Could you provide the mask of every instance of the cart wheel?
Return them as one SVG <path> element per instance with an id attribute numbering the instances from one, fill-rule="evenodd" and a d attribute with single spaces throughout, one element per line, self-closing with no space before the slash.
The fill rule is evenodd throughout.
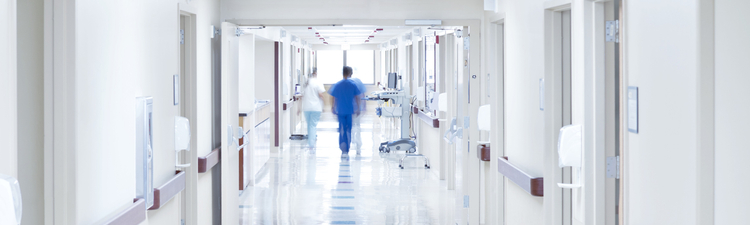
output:
<path id="1" fill-rule="evenodd" d="M 426 169 L 430 169 L 430 166 L 426 165 L 425 166 Z"/>
<path id="2" fill-rule="evenodd" d="M 409 153 L 415 153 L 416 151 L 416 149 L 412 147 L 412 148 L 409 149 Z"/>

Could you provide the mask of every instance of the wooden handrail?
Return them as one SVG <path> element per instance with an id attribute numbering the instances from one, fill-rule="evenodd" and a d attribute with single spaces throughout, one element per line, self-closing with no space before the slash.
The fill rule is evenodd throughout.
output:
<path id="1" fill-rule="evenodd" d="M 430 115 L 426 114 L 423 110 L 419 109 L 416 107 L 412 106 L 412 109 L 414 113 L 417 113 L 419 118 L 428 125 L 434 128 L 439 128 L 439 119 Z"/>
<path id="2" fill-rule="evenodd" d="M 491 161 L 490 146 L 485 145 L 483 144 L 479 144 L 481 145 L 477 145 L 477 157 L 482 161 Z"/>
<path id="3" fill-rule="evenodd" d="M 543 196 L 544 189 L 543 188 L 543 177 L 533 177 L 512 164 L 504 157 L 498 157 L 498 172 L 512 181 L 525 190 L 533 196 Z"/>
<path id="4" fill-rule="evenodd" d="M 145 211 L 146 204 L 144 199 L 138 198 L 133 200 L 133 204 L 109 220 L 103 223 L 109 225 L 122 225 L 139 224 L 146 219 L 146 209 Z"/>
<path id="5" fill-rule="evenodd" d="M 185 171 L 177 171 L 173 178 L 168 181 L 164 184 L 158 188 L 154 188 L 154 201 L 153 206 L 148 210 L 155 210 L 166 204 L 170 200 L 175 196 L 179 194 L 181 191 L 185 189 L 186 182 Z"/>
<path id="6" fill-rule="evenodd" d="M 204 173 L 208 171 L 220 161 L 220 147 L 218 147 L 210 152 L 210 153 L 203 157 L 198 157 L 198 172 L 200 173 Z"/>

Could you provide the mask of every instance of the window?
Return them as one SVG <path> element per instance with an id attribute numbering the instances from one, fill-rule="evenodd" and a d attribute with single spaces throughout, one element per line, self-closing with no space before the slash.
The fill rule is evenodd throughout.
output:
<path id="1" fill-rule="evenodd" d="M 318 79 L 324 84 L 334 84 L 342 79 L 342 73 L 344 64 L 343 60 L 343 51 L 339 50 L 322 50 L 317 52 Z"/>
<path id="2" fill-rule="evenodd" d="M 374 84 L 374 52 L 371 50 L 351 50 L 346 52 L 346 65 L 352 67 L 353 71 L 353 78 L 358 78 L 365 84 Z"/>
<path id="3" fill-rule="evenodd" d="M 344 61 L 344 57 L 345 51 L 339 50 L 321 50 L 317 52 L 317 57 L 318 79 L 325 84 L 332 84 L 341 80 L 344 64 L 353 68 L 353 77 L 358 78 L 365 84 L 374 84 L 374 78 L 375 74 L 374 65 L 374 51 L 370 50 L 352 50 L 346 51 L 346 61 Z"/>

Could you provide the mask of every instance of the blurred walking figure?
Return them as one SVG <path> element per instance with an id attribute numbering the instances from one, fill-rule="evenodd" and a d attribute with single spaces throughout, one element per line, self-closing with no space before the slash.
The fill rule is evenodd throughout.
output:
<path id="1" fill-rule="evenodd" d="M 339 123 L 339 145 L 342 152 L 341 158 L 348 158 L 348 153 L 350 149 L 351 141 L 352 119 L 353 114 L 359 114 L 359 111 L 354 109 L 359 108 L 359 101 L 355 101 L 355 97 L 362 94 L 357 86 L 353 81 L 349 79 L 352 74 L 352 68 L 347 66 L 343 67 L 343 79 L 330 87 L 329 93 L 334 97 L 332 107 L 332 112 L 337 115 Z"/>
<path id="2" fill-rule="evenodd" d="M 356 151 L 357 155 L 361 155 L 362 143 L 360 122 L 366 111 L 366 104 L 364 100 L 364 96 L 366 92 L 366 88 L 362 82 L 359 78 L 354 77 L 350 78 L 357 86 L 360 92 L 360 94 L 354 98 L 357 103 L 358 107 L 354 110 L 356 111 L 353 117 L 352 122 L 352 144 L 356 145 Z"/>
<path id="3" fill-rule="evenodd" d="M 317 129 L 317 125 L 319 121 L 323 107 L 323 94 L 325 90 L 324 86 L 317 79 L 317 68 L 313 68 L 313 73 L 309 77 L 303 87 L 302 100 L 302 107 L 304 110 L 304 114 L 307 125 L 307 134 L 308 146 L 314 154 L 315 150 L 317 137 L 316 133 Z"/>

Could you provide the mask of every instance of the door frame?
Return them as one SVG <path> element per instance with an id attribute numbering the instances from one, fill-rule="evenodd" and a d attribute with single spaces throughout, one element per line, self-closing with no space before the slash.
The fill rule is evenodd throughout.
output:
<path id="1" fill-rule="evenodd" d="M 181 62 L 179 67 L 181 84 L 180 90 L 180 106 L 181 116 L 188 118 L 190 122 L 190 131 L 191 135 L 190 146 L 197 147 L 197 123 L 198 119 L 197 114 L 197 47 L 197 22 L 195 9 L 183 3 L 179 4 L 179 13 L 178 18 L 184 31 L 184 48 L 185 52 L 180 54 L 185 54 L 184 63 L 184 67 Z M 181 194 L 181 217 L 187 225 L 192 225 L 197 224 L 197 216 L 198 212 L 197 199 L 198 192 L 197 187 L 198 173 L 197 169 L 198 161 L 197 149 L 191 149 L 181 157 L 184 162 L 190 163 L 191 166 L 183 169 L 186 173 L 186 188 Z"/>
<path id="2" fill-rule="evenodd" d="M 238 137 L 234 136 L 237 132 L 239 121 L 238 81 L 239 77 L 239 38 L 236 32 L 238 25 L 227 22 L 222 22 L 221 34 L 221 53 L 222 57 L 221 68 L 221 143 L 220 157 L 221 179 L 221 188 L 220 193 L 221 199 L 221 220 L 223 224 L 234 224 L 239 222 L 239 192 L 238 188 L 239 182 L 238 176 L 239 160 L 238 156 L 237 145 L 234 141 Z"/>
<path id="3" fill-rule="evenodd" d="M 488 91 L 491 110 L 497 117 L 491 121 L 492 131 L 489 136 L 491 145 L 490 151 L 490 155 L 494 157 L 505 155 L 505 110 L 505 67 L 505 18 L 504 14 L 493 20 L 489 25 L 489 39 L 488 48 L 491 51 L 486 55 L 488 65 L 496 65 L 487 69 L 491 76 L 489 81 L 495 88 Z M 502 175 L 493 170 L 498 166 L 498 160 L 491 160 L 489 164 L 490 174 L 489 187 L 494 187 L 494 192 L 491 191 L 487 198 L 489 201 L 487 217 L 488 224 L 505 224 L 505 190 L 506 180 Z"/>

